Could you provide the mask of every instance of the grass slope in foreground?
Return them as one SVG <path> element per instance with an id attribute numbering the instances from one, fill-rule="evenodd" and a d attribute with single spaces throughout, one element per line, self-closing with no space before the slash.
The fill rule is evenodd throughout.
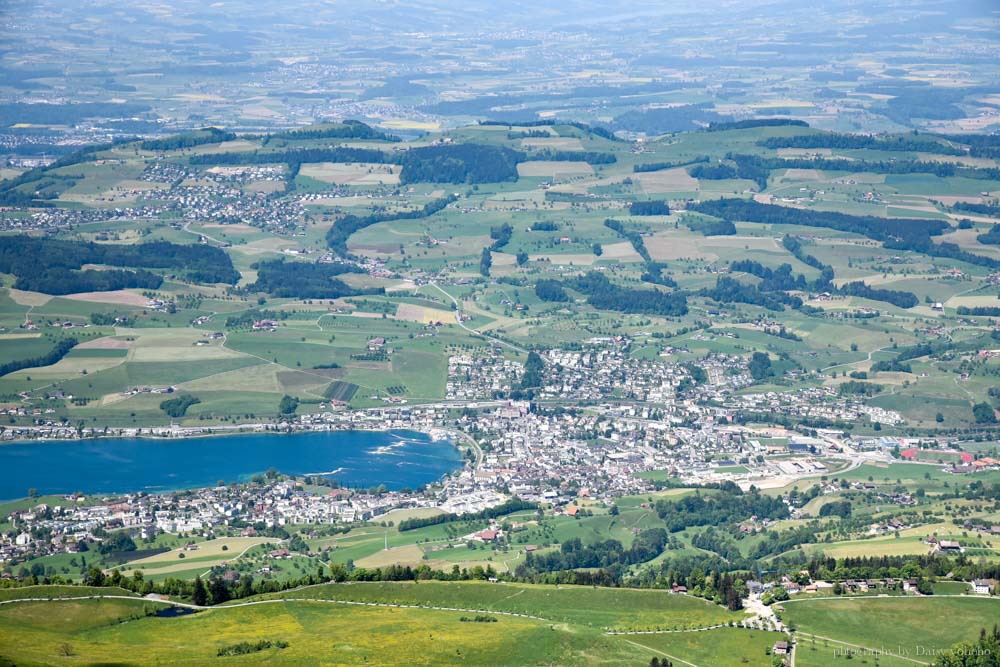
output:
<path id="1" fill-rule="evenodd" d="M 418 583 L 406 582 L 356 582 L 344 584 L 326 584 L 282 593 L 273 597 L 304 598 L 474 609 L 530 615 L 539 617 L 551 622 L 576 624 L 597 629 L 628 630 L 677 629 L 706 627 L 746 619 L 746 613 L 728 611 L 723 607 L 698 598 L 672 594 L 661 590 L 518 584 L 495 584 L 472 582 L 449 582 L 423 581 Z"/>
<path id="2" fill-rule="evenodd" d="M 237 608 L 218 608 L 186 616 L 130 618 L 144 613 L 150 602 L 117 600 L 87 600 L 19 603 L 0 607 L 0 663 L 21 665 L 86 664 L 142 665 L 153 664 L 191 665 L 226 664 L 313 665 L 329 664 L 524 665 L 647 664 L 656 653 L 595 631 L 581 632 L 573 628 L 527 619 L 497 616 L 495 622 L 463 622 L 459 612 L 348 606 L 330 602 L 272 602 Z M 256 641 L 287 642 L 287 648 L 270 648 L 234 658 L 218 658 L 219 649 Z"/>

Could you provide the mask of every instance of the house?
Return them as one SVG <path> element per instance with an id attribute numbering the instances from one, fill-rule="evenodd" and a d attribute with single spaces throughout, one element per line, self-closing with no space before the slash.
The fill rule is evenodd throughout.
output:
<path id="1" fill-rule="evenodd" d="M 384 337 L 376 337 L 370 340 L 369 339 L 367 346 L 369 351 L 375 351 L 384 347 L 386 342 Z"/>
<path id="2" fill-rule="evenodd" d="M 787 655 L 789 652 L 789 645 L 787 641 L 779 641 L 774 644 L 772 651 L 773 655 Z"/>
<path id="3" fill-rule="evenodd" d="M 686 594 L 687 590 L 686 586 L 674 584 L 672 588 L 672 592 L 677 593 L 681 593 Z"/>
<path id="4" fill-rule="evenodd" d="M 984 579 L 977 579 L 972 582 L 973 589 L 976 594 L 982 594 L 989 595 L 991 587 L 989 581 Z"/>
<path id="5" fill-rule="evenodd" d="M 918 585 L 916 579 L 906 579 L 903 583 L 903 590 L 909 592 L 917 590 Z"/>
<path id="6" fill-rule="evenodd" d="M 480 532 L 475 535 L 484 542 L 492 542 L 498 537 L 499 531 L 488 529 Z"/>
<path id="7" fill-rule="evenodd" d="M 755 595 L 760 594 L 763 590 L 763 585 L 761 582 L 752 580 L 746 582 L 748 590 L 751 595 Z"/>
<path id="8" fill-rule="evenodd" d="M 960 553 L 964 551 L 959 542 L 951 540 L 939 540 L 937 550 L 942 553 Z"/>

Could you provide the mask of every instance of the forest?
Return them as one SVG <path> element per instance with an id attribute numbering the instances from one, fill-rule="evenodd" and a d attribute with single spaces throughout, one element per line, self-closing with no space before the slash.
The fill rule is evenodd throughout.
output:
<path id="1" fill-rule="evenodd" d="M 53 295 L 60 295 L 84 292 L 113 291 L 132 288 L 157 289 L 163 284 L 163 277 L 142 269 L 134 270 L 113 269 L 109 270 L 73 270 L 62 267 L 39 267 L 37 271 L 18 275 L 13 288 Z"/>
<path id="2" fill-rule="evenodd" d="M 631 546 L 626 550 L 618 540 L 611 539 L 588 544 L 583 544 L 580 538 L 569 539 L 562 543 L 558 551 L 541 554 L 529 553 L 524 563 L 518 567 L 517 574 L 522 577 L 538 572 L 549 572 L 587 568 L 603 568 L 618 569 L 648 561 L 662 554 L 668 541 L 667 532 L 662 528 L 644 529 L 636 535 Z"/>
<path id="3" fill-rule="evenodd" d="M 689 167 L 687 170 L 690 176 L 700 179 L 719 180 L 733 179 L 737 178 L 737 170 L 733 167 L 722 162 L 713 164 L 699 164 Z"/>
<path id="4" fill-rule="evenodd" d="M 647 201 L 634 201 L 629 204 L 629 215 L 638 216 L 669 215 L 670 209 L 667 202 L 663 200 L 651 200 Z"/>
<path id="5" fill-rule="evenodd" d="M 722 526 L 734 524 L 748 519 L 752 516 L 757 516 L 759 520 L 768 519 L 777 520 L 789 517 L 789 508 L 780 497 L 769 497 L 756 492 L 740 493 L 730 491 L 711 496 L 698 494 L 685 497 L 675 501 L 662 500 L 655 502 L 655 509 L 669 532 L 678 532 L 693 526 Z"/>
<path id="6" fill-rule="evenodd" d="M 329 299 L 363 294 L 384 293 L 384 289 L 372 290 L 359 290 L 334 277 L 348 273 L 364 273 L 361 269 L 351 264 L 341 263 L 321 263 L 289 262 L 279 259 L 259 262 L 255 265 L 258 272 L 256 282 L 248 286 L 248 291 L 265 292 L 275 297 L 307 299 Z"/>
<path id="7" fill-rule="evenodd" d="M 901 308 L 911 308 L 919 304 L 919 300 L 916 295 L 911 292 L 873 288 L 861 281 L 855 281 L 844 284 L 839 290 L 841 294 L 889 303 Z"/>
<path id="8" fill-rule="evenodd" d="M 977 241 L 982 244 L 989 245 L 1000 245 L 1000 225 L 995 224 L 985 233 L 977 235 Z M 1000 210 L 999 212 L 992 215 L 1000 214 Z"/>
<path id="9" fill-rule="evenodd" d="M 743 303 L 760 306 L 770 310 L 778 312 L 783 311 L 787 306 L 798 309 L 803 305 L 799 297 L 789 295 L 782 291 L 765 291 L 762 286 L 746 284 L 727 276 L 718 276 L 715 287 L 701 289 L 698 294 L 722 304 L 737 303 Z"/>
<path id="10" fill-rule="evenodd" d="M 51 294 L 64 294 L 83 291 L 105 291 L 129 287 L 158 288 L 163 278 L 147 271 L 75 271 L 86 264 L 165 269 L 170 269 L 194 282 L 235 284 L 240 278 L 229 257 L 222 249 L 204 244 L 185 245 L 159 241 L 133 245 L 105 244 L 17 235 L 0 237 L 0 271 L 17 275 L 19 288 Z"/>
<path id="11" fill-rule="evenodd" d="M 534 291 L 537 297 L 543 301 L 556 302 L 568 302 L 570 298 L 559 281 L 551 279 L 541 279 L 537 281 Z"/>
<path id="12" fill-rule="evenodd" d="M 686 295 L 679 292 L 665 292 L 654 289 L 650 290 L 630 289 L 620 287 L 614 284 L 604 275 L 595 271 L 591 271 L 586 274 L 567 283 L 572 288 L 588 296 L 587 302 L 596 308 L 627 313 L 636 313 L 669 316 L 681 316 L 688 312 Z"/>
<path id="13" fill-rule="evenodd" d="M 403 153 L 399 161 L 403 168 L 399 181 L 405 184 L 422 182 L 468 184 L 514 181 L 518 178 L 517 164 L 526 159 L 523 153 L 504 147 L 465 143 L 459 144 L 444 144 L 411 149 Z"/>

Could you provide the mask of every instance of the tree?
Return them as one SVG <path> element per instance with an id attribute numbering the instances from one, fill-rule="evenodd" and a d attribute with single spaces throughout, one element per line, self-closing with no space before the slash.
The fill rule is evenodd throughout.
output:
<path id="1" fill-rule="evenodd" d="M 220 578 L 216 577 L 212 577 L 209 581 L 208 590 L 212 604 L 219 604 L 227 601 L 231 597 L 230 592 L 224 581 Z"/>
<path id="2" fill-rule="evenodd" d="M 201 576 L 196 576 L 193 587 L 192 594 L 192 604 L 199 606 L 204 606 L 207 604 L 208 596 L 207 591 L 200 577 Z"/>
<path id="3" fill-rule="evenodd" d="M 480 264 L 480 273 L 485 277 L 489 277 L 492 264 L 491 253 L 490 248 L 483 248 Z"/>
<path id="4" fill-rule="evenodd" d="M 283 415 L 288 415 L 292 414 L 297 410 L 299 403 L 299 399 L 289 395 L 284 395 L 279 404 L 279 412 Z"/>
<path id="5" fill-rule="evenodd" d="M 184 416 L 188 408 L 193 405 L 200 403 L 200 399 L 192 395 L 185 395 L 175 398 L 166 400 L 160 403 L 160 407 L 167 415 L 176 418 Z"/>
<path id="6" fill-rule="evenodd" d="M 973 408 L 973 415 L 977 424 L 993 424 L 997 423 L 996 415 L 991 405 L 985 402 L 977 403 Z"/>
<path id="7" fill-rule="evenodd" d="M 749 366 L 749 370 L 754 380 L 759 382 L 773 375 L 774 374 L 770 358 L 767 353 L 759 352 L 753 352 Z"/>
<path id="8" fill-rule="evenodd" d="M 106 577 L 100 567 L 94 566 L 93 565 L 87 572 L 86 576 L 84 578 L 84 583 L 87 585 L 99 587 L 104 585 Z"/>
<path id="9" fill-rule="evenodd" d="M 529 260 L 529 256 L 527 252 L 521 251 L 516 254 L 516 262 L 518 266 L 522 266 L 526 265 Z"/>

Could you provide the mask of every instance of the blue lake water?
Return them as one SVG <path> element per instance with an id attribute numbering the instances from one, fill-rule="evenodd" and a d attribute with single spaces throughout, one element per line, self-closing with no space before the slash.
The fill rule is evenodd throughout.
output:
<path id="1" fill-rule="evenodd" d="M 27 497 L 29 487 L 45 494 L 81 492 L 94 493 L 156 492 L 212 486 L 219 480 L 227 482 L 244 481 L 271 468 L 293 475 L 326 474 L 346 486 L 366 487 L 384 484 L 391 489 L 422 486 L 462 466 L 461 452 L 448 440 L 434 440 L 426 434 L 405 430 L 391 431 L 342 431 L 283 434 L 243 434 L 220 437 L 159 439 L 133 438 L 107 438 L 69 441 L 23 442 L 0 445 L 0 499 Z"/>

